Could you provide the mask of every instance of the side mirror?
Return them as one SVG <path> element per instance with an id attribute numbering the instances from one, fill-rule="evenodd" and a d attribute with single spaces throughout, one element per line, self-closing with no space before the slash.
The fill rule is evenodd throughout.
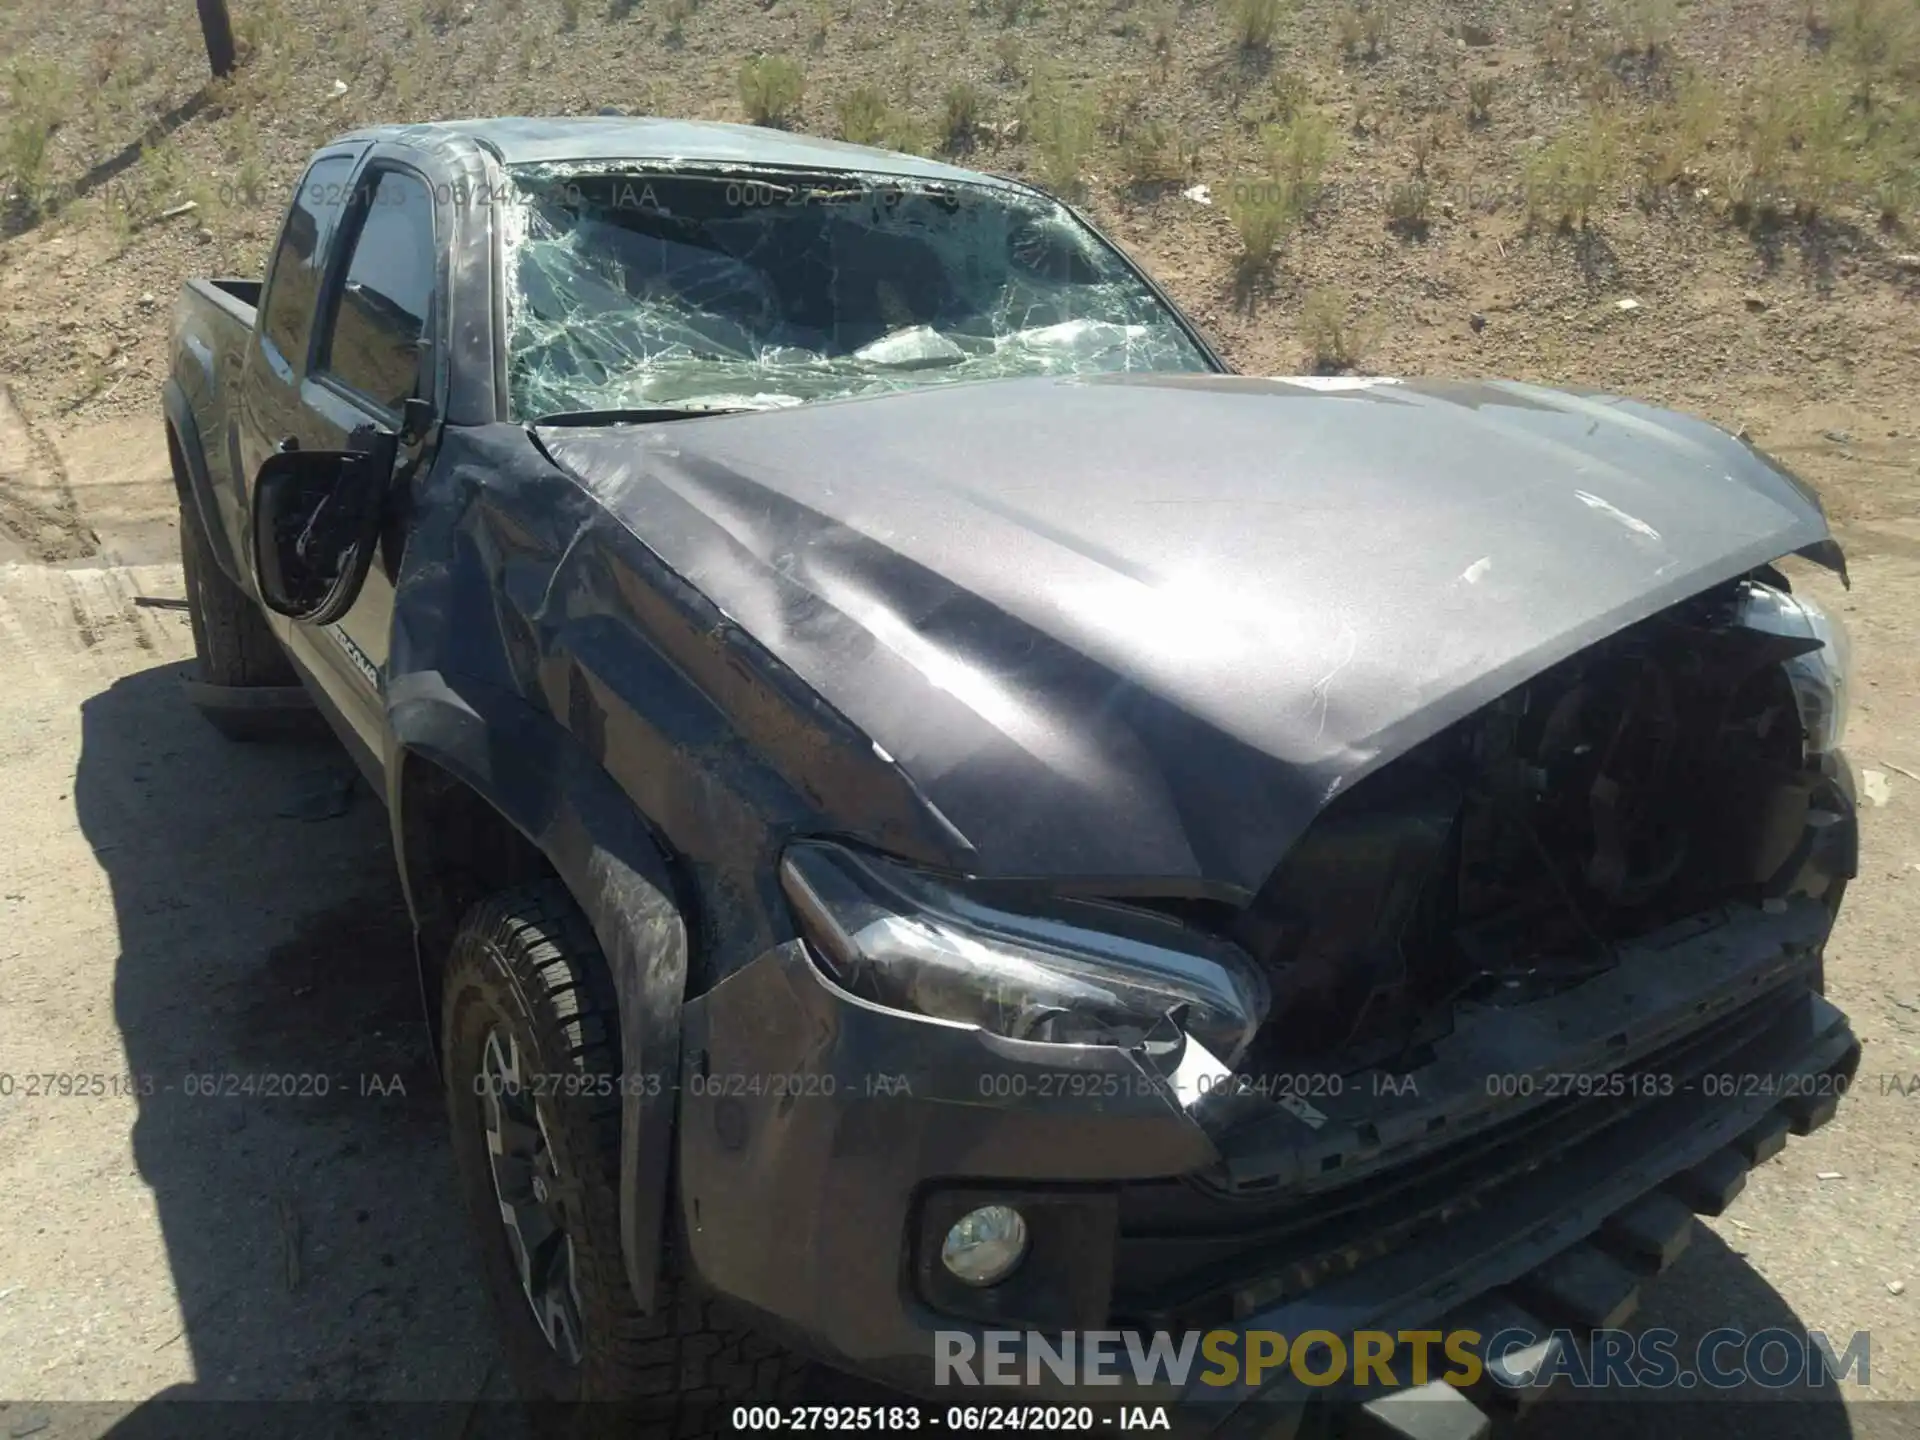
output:
<path id="1" fill-rule="evenodd" d="M 267 458 L 257 475 L 253 496 L 252 533 L 256 580 L 263 603 L 276 612 L 310 624 L 330 624 L 345 616 L 356 600 L 378 548 L 380 525 L 396 456 L 393 436 L 376 435 L 369 449 L 350 451 L 282 451 Z"/>

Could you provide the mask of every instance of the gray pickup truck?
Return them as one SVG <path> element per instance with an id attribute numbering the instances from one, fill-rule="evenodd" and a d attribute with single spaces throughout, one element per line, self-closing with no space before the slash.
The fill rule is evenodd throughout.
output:
<path id="1" fill-rule="evenodd" d="M 1756 1163 L 1831 1115 L 1859 1059 L 1846 1019 L 1822 997 L 1823 949 L 1856 855 L 1841 632 L 1777 565 L 1794 554 L 1845 574 L 1815 495 L 1761 452 L 1705 423 L 1619 398 L 1518 384 L 1238 377 L 1149 279 L 1073 210 L 1027 185 L 909 157 L 744 127 L 610 118 L 442 123 L 357 131 L 320 150 L 298 184 L 262 281 L 193 280 L 179 299 L 165 413 L 200 674 L 190 694 L 236 738 L 272 731 L 290 694 L 318 704 L 388 807 L 459 1164 L 515 1374 L 529 1395 L 637 1401 L 680 1434 L 781 1396 L 807 1360 L 936 1397 L 935 1355 L 955 1334 L 1489 1326 L 1575 1333 L 1615 1322 Z M 1223 1424 L 1299 1413 L 1279 1385 L 1185 1396 Z M 1497 1387 L 1435 1400 L 1461 1435 L 1518 1391 Z"/>

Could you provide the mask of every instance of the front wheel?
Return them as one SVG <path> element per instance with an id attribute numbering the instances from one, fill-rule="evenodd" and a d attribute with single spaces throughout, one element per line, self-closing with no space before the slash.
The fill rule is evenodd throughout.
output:
<path id="1" fill-rule="evenodd" d="M 477 1232 L 484 1276 L 501 1326 L 506 1356 L 522 1394 L 532 1400 L 636 1402 L 620 1410 L 650 1430 L 682 1436 L 717 1432 L 735 1403 L 772 1402 L 795 1393 L 805 1369 L 796 1358 L 715 1314 L 716 1303 L 668 1271 L 653 1315 L 639 1313 L 626 1278 L 619 1235 L 620 1032 L 610 975 L 586 919 L 560 884 L 547 880 L 498 893 L 471 908 L 455 935 L 443 989 L 443 1069 L 462 1189 Z"/>

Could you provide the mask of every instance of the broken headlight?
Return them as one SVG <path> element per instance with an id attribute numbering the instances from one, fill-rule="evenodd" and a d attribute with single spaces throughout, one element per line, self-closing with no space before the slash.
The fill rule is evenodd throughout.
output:
<path id="1" fill-rule="evenodd" d="M 1748 629 L 1798 639 L 1818 640 L 1821 647 L 1783 662 L 1799 710 L 1808 755 L 1827 754 L 1839 748 L 1844 736 L 1847 707 L 1850 652 L 1846 634 L 1838 619 L 1829 615 L 1811 600 L 1753 580 L 1743 583 L 1737 605 L 1737 622 Z"/>
<path id="2" fill-rule="evenodd" d="M 812 953 L 836 982 L 861 998 L 931 1017 L 973 1025 L 1019 1040 L 1135 1047 L 1172 1015 L 1177 1024 L 1229 1064 L 1243 1052 L 1265 1015 L 1269 997 L 1264 975 L 1241 950 L 1153 916 L 1062 902 L 1061 915 L 1082 910 L 1098 929 L 1071 919 L 1003 911 L 923 872 L 838 845 L 807 841 L 789 845 L 780 867 L 780 880 Z"/>

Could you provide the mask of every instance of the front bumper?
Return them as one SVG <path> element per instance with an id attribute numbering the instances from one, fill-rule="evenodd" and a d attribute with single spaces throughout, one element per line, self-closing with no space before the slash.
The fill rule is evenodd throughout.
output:
<path id="1" fill-rule="evenodd" d="M 1815 992 L 1829 910 L 1798 897 L 1625 946 L 1620 965 L 1573 991 L 1457 1029 L 1457 1043 L 1386 1095 L 1357 1078 L 1341 1097 L 1314 1099 L 1294 1145 L 1269 1123 L 1258 1146 L 1218 1143 L 1153 1074 L 1121 1050 L 1024 1043 L 875 1006 L 835 988 L 794 941 L 766 953 L 687 1006 L 679 1132 L 679 1191 L 692 1266 L 705 1284 L 756 1312 L 767 1328 L 835 1365 L 907 1392 L 956 1399 L 933 1385 L 936 1331 L 1008 1329 L 1408 1330 L 1472 1319 L 1475 1306 L 1523 1306 L 1557 1326 L 1616 1324 L 1621 1302 L 1552 1279 L 1591 1255 L 1628 1290 L 1670 1260 L 1685 1236 L 1649 1237 L 1660 1214 L 1719 1213 L 1753 1166 L 1830 1116 L 1860 1053 L 1844 1017 Z M 1004 1198 L 1025 1209 L 1034 1235 L 1030 1260 L 1003 1285 L 972 1292 L 947 1281 L 934 1256 L 939 1233 L 966 1208 Z M 1593 1094 L 1571 1088 L 1573 1074 L 1669 1075 L 1643 1092 Z M 1212 1405 L 1224 1422 L 1253 1395 L 1190 1384 L 1185 1400 Z M 1092 1398 L 1044 1385 L 1000 1398 Z M 1532 1083 L 1489 1081 L 1495 1054 Z"/>

